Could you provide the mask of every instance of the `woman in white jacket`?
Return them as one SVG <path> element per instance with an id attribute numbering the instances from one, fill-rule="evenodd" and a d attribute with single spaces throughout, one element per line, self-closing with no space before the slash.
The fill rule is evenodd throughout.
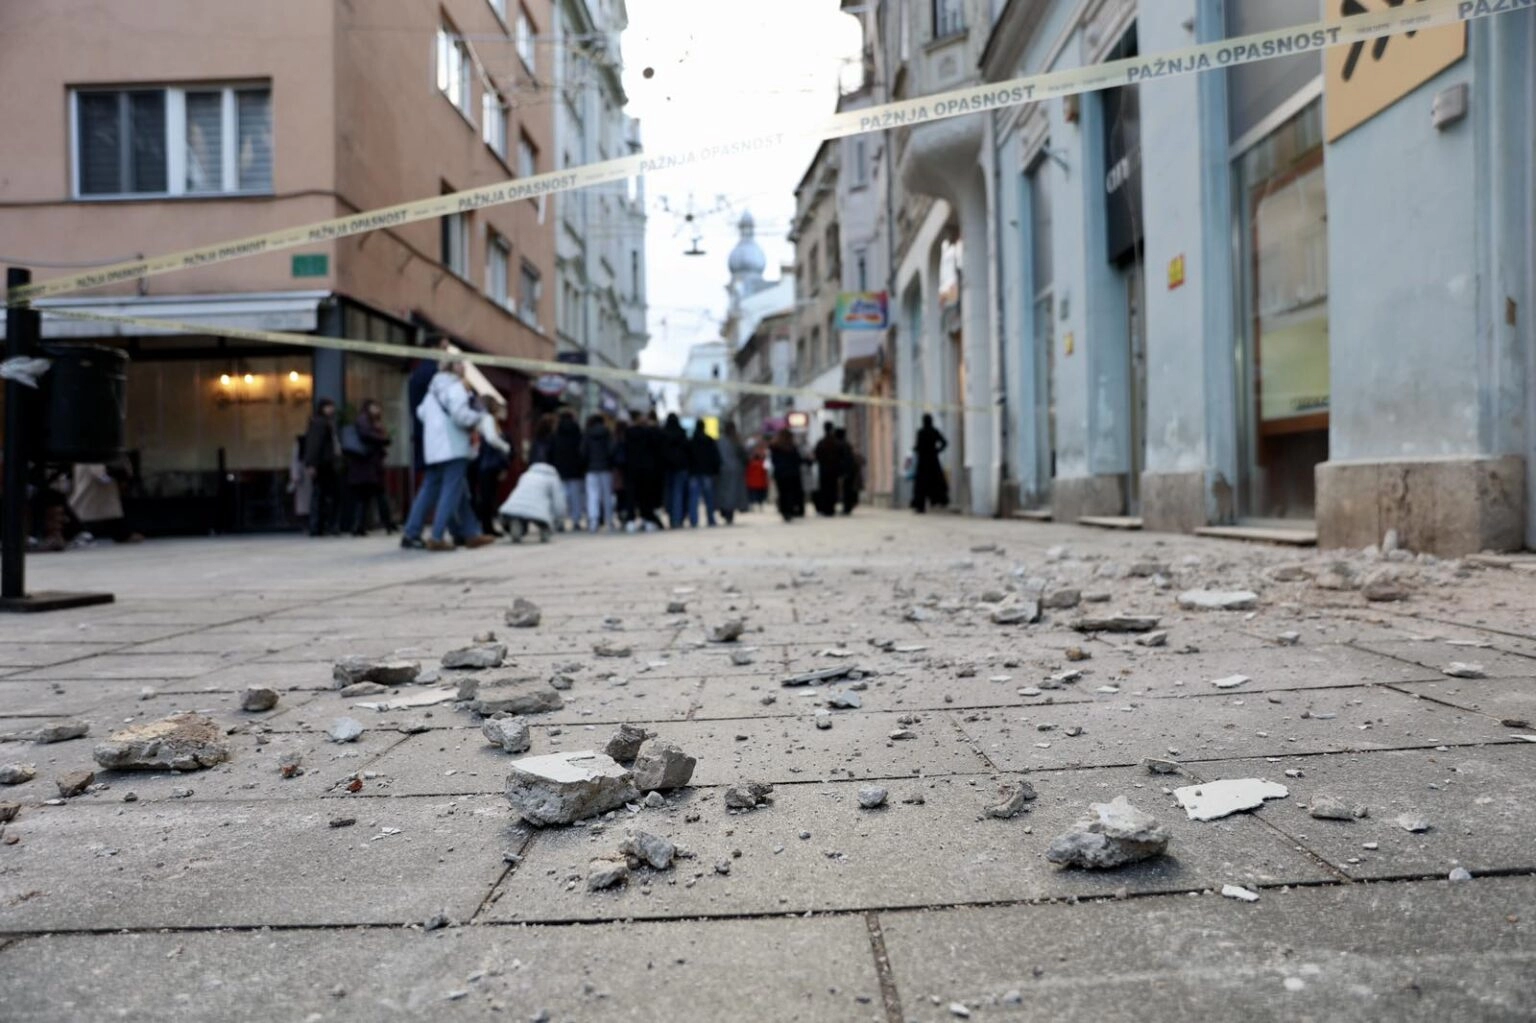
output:
<path id="1" fill-rule="evenodd" d="M 447 361 L 431 381 L 428 393 L 416 412 L 423 425 L 423 458 L 426 468 L 423 483 L 413 503 L 403 531 L 401 547 L 444 551 L 453 550 L 453 542 L 444 539 L 450 526 L 470 549 L 493 542 L 493 538 L 483 534 L 471 515 L 464 515 L 466 470 L 472 452 L 471 433 L 479 428 L 484 413 L 473 406 L 463 377 L 464 365 L 461 361 Z M 429 509 L 434 511 L 431 540 L 423 541 L 421 535 Z"/>
<path id="2" fill-rule="evenodd" d="M 499 510 L 513 543 L 520 543 L 530 524 L 538 526 L 541 542 L 548 542 L 552 527 L 563 520 L 568 510 L 564 487 L 558 471 L 548 462 L 534 462 L 520 477 L 514 489 Z"/>

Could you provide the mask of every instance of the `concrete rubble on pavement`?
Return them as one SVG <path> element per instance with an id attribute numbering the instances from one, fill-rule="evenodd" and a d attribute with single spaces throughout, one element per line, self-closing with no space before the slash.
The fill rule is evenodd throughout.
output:
<path id="1" fill-rule="evenodd" d="M 604 750 L 607 755 L 621 763 L 633 763 L 646 740 L 654 737 L 655 733 L 639 726 L 622 723 L 607 742 Z"/>
<path id="2" fill-rule="evenodd" d="M 635 786 L 642 792 L 674 790 L 688 786 L 698 760 L 683 752 L 676 744 L 653 738 L 644 744 L 635 758 L 632 768 Z"/>
<path id="3" fill-rule="evenodd" d="M 414 682 L 421 673 L 420 662 L 397 658 L 375 658 L 360 656 L 349 656 L 337 660 L 333 666 L 333 678 L 334 688 L 341 689 L 357 683 L 370 682 L 388 686 L 406 685 Z"/>
<path id="4" fill-rule="evenodd" d="M 500 667 L 504 662 L 506 654 L 506 647 L 503 643 L 490 642 L 452 650 L 442 655 L 441 664 L 444 669 L 479 670 Z"/>
<path id="5" fill-rule="evenodd" d="M 158 770 L 191 771 L 212 767 L 229 759 L 230 751 L 222 729 L 210 718 L 203 715 L 186 713 L 143 725 L 134 725 L 112 734 L 93 749 L 93 757 L 101 767 L 113 770 Z"/>
<path id="6" fill-rule="evenodd" d="M 482 733 L 489 744 L 497 747 L 508 753 L 523 753 L 528 751 L 532 746 L 530 724 L 523 716 L 501 715 L 488 718 L 482 723 Z"/>
<path id="7" fill-rule="evenodd" d="M 607 812 L 639 799 L 641 794 L 635 786 L 632 773 L 605 754 L 588 750 L 535 756 L 513 762 L 507 781 L 506 798 L 522 819 L 537 826 L 568 824 Z"/>
<path id="8" fill-rule="evenodd" d="M 1080 819 L 1073 829 L 1057 837 L 1046 850 L 1046 859 L 1058 865 L 1088 869 L 1111 869 L 1161 855 L 1166 851 L 1172 835 L 1153 816 L 1132 806 L 1124 796 L 1118 796 L 1108 803 L 1094 803 L 1089 806 L 1090 816 Z"/>
<path id="9" fill-rule="evenodd" d="M 20 763 L 0 764 L 0 784 L 7 785 L 16 785 L 25 783 L 33 779 L 37 773 L 35 765 Z"/>
<path id="10" fill-rule="evenodd" d="M 1260 808 L 1266 800 L 1284 798 L 1290 794 L 1286 786 L 1256 778 L 1238 779 L 1224 779 L 1181 787 L 1174 790 L 1173 795 L 1191 820 L 1212 821 L 1236 813 Z"/>
<path id="11" fill-rule="evenodd" d="M 504 619 L 506 625 L 513 628 L 534 628 L 540 625 L 542 618 L 542 611 L 535 603 L 520 597 L 515 599 L 511 607 L 505 612 Z"/>
<path id="12" fill-rule="evenodd" d="M 272 688 L 251 686 L 246 688 L 242 691 L 240 704 L 241 710 L 249 712 L 263 712 L 273 709 L 279 701 L 279 694 Z"/>

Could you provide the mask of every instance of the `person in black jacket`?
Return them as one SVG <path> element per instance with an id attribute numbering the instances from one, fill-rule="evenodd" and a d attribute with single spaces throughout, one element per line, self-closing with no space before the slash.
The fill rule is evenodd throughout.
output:
<path id="1" fill-rule="evenodd" d="M 824 436 L 815 446 L 813 456 L 817 466 L 817 488 L 814 497 L 814 504 L 819 514 L 825 516 L 835 516 L 843 478 L 846 472 L 843 447 L 838 441 L 834 433 L 834 423 L 826 422 L 824 429 Z"/>
<path id="2" fill-rule="evenodd" d="M 614 439 L 605 419 L 601 414 L 593 414 L 588 418 L 584 435 L 582 453 L 586 469 L 585 482 L 587 528 L 589 533 L 597 532 L 600 521 L 611 531 L 617 529 L 613 480 L 614 460 Z"/>
<path id="3" fill-rule="evenodd" d="M 803 477 L 803 467 L 806 461 L 788 429 L 781 429 L 769 447 L 779 512 L 786 523 L 804 515 L 805 499 Z"/>
<path id="4" fill-rule="evenodd" d="M 586 465 L 583 456 L 583 435 L 573 413 L 568 410 L 561 410 L 552 442 L 550 462 L 558 473 L 564 485 L 568 513 L 573 531 L 579 528 L 584 505 Z M 563 531 L 563 523 L 556 527 Z"/>
<path id="5" fill-rule="evenodd" d="M 676 413 L 669 413 L 662 431 L 664 443 L 663 454 L 665 505 L 671 528 L 679 528 L 685 517 L 688 490 L 689 468 L 689 438 Z"/>
<path id="6" fill-rule="evenodd" d="M 346 484 L 349 496 L 350 522 L 346 523 L 354 536 L 366 536 L 370 504 L 377 507 L 379 522 L 387 533 L 394 533 L 394 526 L 388 499 L 384 489 L 386 456 L 391 440 L 379 403 L 372 399 L 366 399 L 353 425 L 350 443 L 344 436 L 342 444 L 346 462 Z"/>
<path id="7" fill-rule="evenodd" d="M 338 523 L 342 454 L 336 419 L 337 411 L 336 403 L 328 398 L 321 398 L 306 434 L 304 458 L 306 472 L 313 485 L 308 524 L 309 535 L 338 534 Z"/>
<path id="8" fill-rule="evenodd" d="M 706 507 L 708 527 L 716 527 L 716 481 L 720 471 L 722 462 L 717 442 L 706 432 L 703 420 L 696 423 L 689 445 L 689 479 L 687 503 L 687 517 L 691 527 L 698 527 L 698 503 L 702 499 Z"/>
<path id="9" fill-rule="evenodd" d="M 835 432 L 836 439 L 842 450 L 843 467 L 842 496 L 844 515 L 851 515 L 854 509 L 858 505 L 860 493 L 864 486 L 864 459 L 849 442 L 844 428 L 838 428 Z"/>
<path id="10" fill-rule="evenodd" d="M 632 492 L 638 522 L 642 522 L 646 531 L 655 531 L 664 528 L 656 512 L 662 503 L 665 471 L 664 449 L 666 442 L 653 414 L 648 413 L 638 418 L 626 432 L 624 448 L 626 488 Z"/>
<path id="11" fill-rule="evenodd" d="M 924 414 L 921 428 L 917 432 L 915 444 L 916 465 L 912 506 L 917 513 L 924 513 L 929 503 L 939 507 L 947 507 L 949 503 L 948 485 L 939 456 L 948 448 L 948 441 L 934 425 L 932 414 Z"/>

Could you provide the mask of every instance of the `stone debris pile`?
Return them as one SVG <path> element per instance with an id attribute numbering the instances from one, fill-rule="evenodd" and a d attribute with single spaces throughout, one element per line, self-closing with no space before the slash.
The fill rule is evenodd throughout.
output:
<path id="1" fill-rule="evenodd" d="M 93 749 L 93 756 L 99 766 L 112 770 L 156 770 L 193 771 L 215 766 L 229 759 L 230 752 L 222 727 L 204 715 L 185 713 L 144 725 L 134 725 L 112 734 Z"/>
<path id="2" fill-rule="evenodd" d="M 1118 796 L 1108 803 L 1093 803 L 1089 808 L 1091 815 L 1082 819 L 1069 831 L 1057 837 L 1046 850 L 1046 859 L 1058 865 L 1086 869 L 1111 869 L 1165 854 L 1172 834 L 1151 815 L 1132 806 L 1124 796 Z"/>

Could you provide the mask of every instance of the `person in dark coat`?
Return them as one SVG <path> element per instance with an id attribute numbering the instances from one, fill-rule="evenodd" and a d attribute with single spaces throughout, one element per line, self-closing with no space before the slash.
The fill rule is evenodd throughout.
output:
<path id="1" fill-rule="evenodd" d="M 583 455 L 583 435 L 573 413 L 568 410 L 562 410 L 552 439 L 550 462 L 559 474 L 565 489 L 567 511 L 573 531 L 579 528 L 585 502 L 585 483 L 586 467 Z M 556 528 L 563 529 L 563 524 Z"/>
<path id="2" fill-rule="evenodd" d="M 630 470 L 628 464 L 628 434 L 629 426 L 624 420 L 616 420 L 612 426 L 613 436 L 611 457 L 615 516 L 616 524 L 625 529 L 636 519 L 634 493 L 629 480 Z M 632 421 L 638 421 L 639 416 L 632 416 Z"/>
<path id="3" fill-rule="evenodd" d="M 741 441 L 735 423 L 727 420 L 722 426 L 722 434 L 717 443 L 721 465 L 720 472 L 716 482 L 716 503 L 721 516 L 728 525 L 733 524 L 736 512 L 745 512 L 749 505 L 746 478 L 748 453 Z"/>
<path id="4" fill-rule="evenodd" d="M 835 432 L 835 438 L 841 449 L 843 462 L 842 495 L 844 514 L 850 516 L 859 502 L 859 497 L 864 485 L 864 459 L 849 443 L 845 428 L 838 428 Z"/>
<path id="5" fill-rule="evenodd" d="M 817 488 L 814 497 L 814 503 L 818 513 L 824 516 L 835 516 L 845 469 L 843 448 L 835 438 L 833 423 L 827 422 L 824 429 L 824 436 L 815 446 L 813 454 L 817 467 Z"/>
<path id="6" fill-rule="evenodd" d="M 556 415 L 547 412 L 536 420 L 533 428 L 527 460 L 529 465 L 541 462 L 550 463 L 552 458 L 552 445 L 557 423 Z"/>
<path id="7" fill-rule="evenodd" d="M 595 413 L 588 418 L 582 451 L 586 470 L 584 483 L 586 502 L 587 528 L 589 533 L 596 533 L 601 522 L 611 531 L 617 528 L 613 479 L 614 475 L 614 438 L 604 416 Z"/>
<path id="8" fill-rule="evenodd" d="M 689 470 L 688 436 L 676 413 L 668 413 L 663 429 L 664 503 L 671 528 L 679 528 L 686 516 Z"/>
<path id="9" fill-rule="evenodd" d="M 313 485 L 308 526 L 310 536 L 338 533 L 338 505 L 341 492 L 342 454 L 337 423 L 337 404 L 329 398 L 321 398 L 306 434 L 304 460 L 307 474 Z"/>
<path id="10" fill-rule="evenodd" d="M 656 512 L 663 500 L 665 465 L 664 449 L 667 443 L 652 414 L 648 413 L 638 419 L 626 432 L 624 447 L 626 489 L 632 492 L 637 519 L 648 532 L 664 528 Z"/>
<path id="11" fill-rule="evenodd" d="M 803 478 L 803 468 L 806 461 L 788 429 L 780 429 L 770 446 L 770 454 L 777 497 L 778 510 L 786 523 L 804 515 L 805 500 Z"/>
<path id="12" fill-rule="evenodd" d="M 924 414 L 922 424 L 916 435 L 915 447 L 916 461 L 912 507 L 918 513 L 924 513 L 929 504 L 939 507 L 947 507 L 949 503 L 948 486 L 939 457 L 948 447 L 947 438 L 934 426 L 932 414 Z"/>
<path id="13" fill-rule="evenodd" d="M 423 453 L 423 427 L 421 421 L 414 413 L 425 399 L 430 388 L 432 380 L 438 371 L 438 362 L 434 359 L 425 359 L 417 362 L 409 375 L 407 383 L 407 395 L 408 407 L 411 411 L 413 455 L 412 462 L 413 472 L 419 475 L 425 471 L 426 466 Z"/>
<path id="14" fill-rule="evenodd" d="M 698 527 L 698 505 L 701 499 L 704 503 L 707 514 L 707 526 L 716 527 L 716 483 L 721 467 L 721 457 L 717 442 L 706 432 L 703 420 L 696 423 L 688 448 L 689 470 L 687 505 L 687 516 L 690 526 Z"/>
<path id="15" fill-rule="evenodd" d="M 351 522 L 347 524 L 354 536 L 364 536 L 368 531 L 369 505 L 376 505 L 379 522 L 389 534 L 395 530 L 388 500 L 384 490 L 384 465 L 391 438 L 384 424 L 382 409 L 377 401 L 367 398 L 351 428 L 350 435 L 342 442 L 346 463 L 345 483 L 348 491 Z"/>

